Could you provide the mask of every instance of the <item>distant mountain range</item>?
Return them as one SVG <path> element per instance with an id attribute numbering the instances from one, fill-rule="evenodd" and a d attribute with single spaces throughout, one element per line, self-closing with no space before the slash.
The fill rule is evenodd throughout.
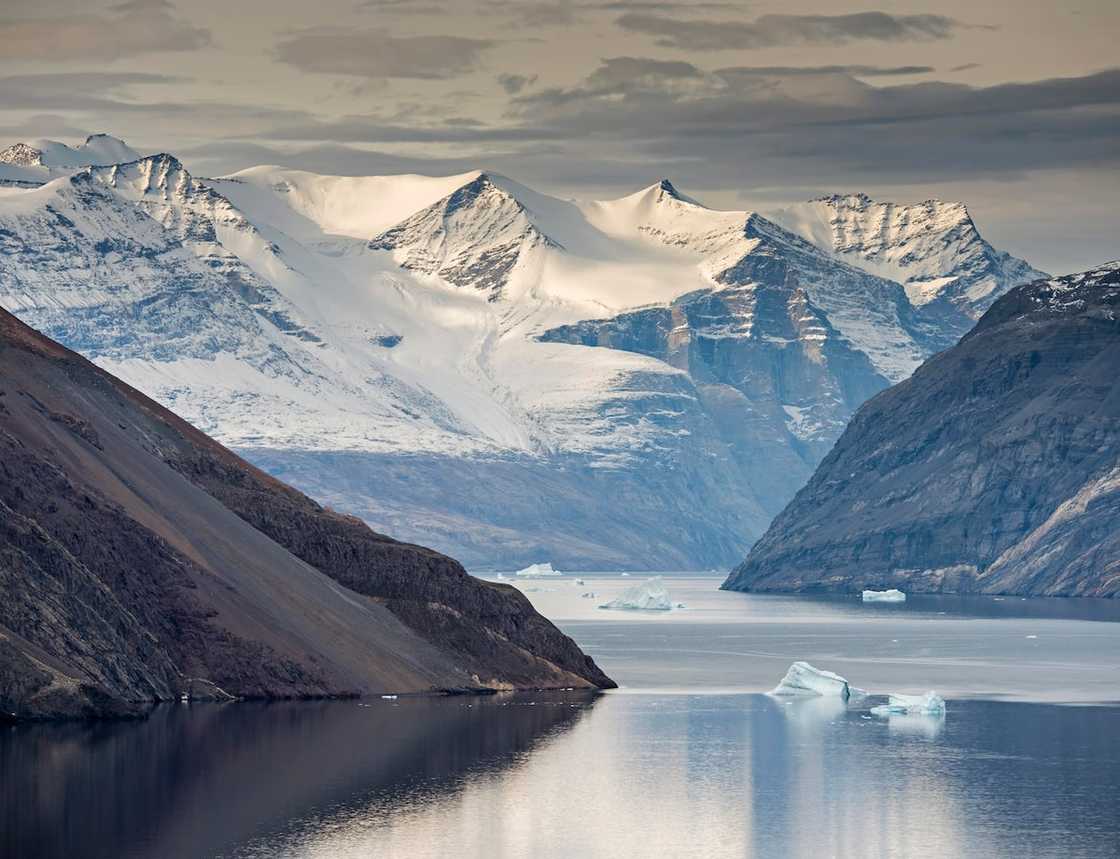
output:
<path id="1" fill-rule="evenodd" d="M 911 378 L 874 397 L 860 409 L 816 473 L 727 580 L 727 589 L 758 591 L 852 591 L 893 586 L 907 591 L 1113 597 L 1120 594 L 1120 261 L 1087 272 L 1020 286 L 995 302 L 961 343 L 927 361 Z"/>
<path id="2" fill-rule="evenodd" d="M 98 135 L 77 148 L 46 141 L 12 146 L 0 160 L 0 305 L 139 388 L 265 469 L 388 533 L 445 550 L 474 567 L 509 568 L 545 558 L 570 569 L 725 567 L 737 562 L 808 478 L 864 400 L 906 377 L 927 357 L 953 344 L 1000 295 L 1043 274 L 990 246 L 960 203 L 880 204 L 860 195 L 823 198 L 768 215 L 710 210 L 663 181 L 617 201 L 575 202 L 544 195 L 499 175 L 336 177 L 263 166 L 220 179 L 195 178 L 170 154 L 142 157 L 115 139 Z"/>
<path id="3" fill-rule="evenodd" d="M 452 558 L 376 534 L 355 518 L 330 511 L 251 466 L 148 398 L 0 310 L 0 720 L 137 714 L 159 700 L 261 698 L 614 686 L 591 659 L 536 611 L 515 587 L 473 579 Z"/>

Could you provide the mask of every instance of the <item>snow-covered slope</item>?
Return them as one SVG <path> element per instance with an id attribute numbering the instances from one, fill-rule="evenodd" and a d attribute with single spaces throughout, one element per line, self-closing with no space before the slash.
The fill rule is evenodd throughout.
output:
<path id="1" fill-rule="evenodd" d="M 70 170 L 37 187 L 0 188 L 0 304 L 176 410 L 218 439 L 338 507 L 358 512 L 383 529 L 448 550 L 472 564 L 506 565 L 545 555 L 568 567 L 718 566 L 738 557 L 800 486 L 865 398 L 907 375 L 947 337 L 944 313 L 928 313 L 903 284 L 755 213 L 711 211 L 663 181 L 618 201 L 578 203 L 551 198 L 499 175 L 334 177 L 264 166 L 216 180 L 194 178 L 172 155 L 158 155 Z M 84 158 L 94 163 L 113 146 L 90 139 Z M 44 161 L 64 161 L 52 148 L 37 147 Z M 959 262 L 948 250 L 941 259 L 949 273 Z"/>

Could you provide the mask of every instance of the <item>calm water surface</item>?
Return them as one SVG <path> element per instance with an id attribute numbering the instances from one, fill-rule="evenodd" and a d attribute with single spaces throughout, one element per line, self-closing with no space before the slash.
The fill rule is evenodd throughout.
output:
<path id="1" fill-rule="evenodd" d="M 736 856 L 1106 857 L 1120 855 L 1120 705 L 1120 679 L 1120 605 L 1059 600 L 915 598 L 903 606 L 865 606 L 852 600 L 761 597 L 715 592 L 715 577 L 667 577 L 672 597 L 687 607 L 664 615 L 605 612 L 595 607 L 642 577 L 587 576 L 519 583 L 536 605 L 587 648 L 625 688 L 605 695 L 537 694 L 492 698 L 166 707 L 141 724 L 24 726 L 0 730 L 0 846 L 5 857 Z M 872 693 L 937 689 L 950 701 L 945 718 L 872 718 L 867 711 L 878 699 L 843 705 L 821 699 L 783 703 L 762 695 L 798 657 L 840 672 Z"/>

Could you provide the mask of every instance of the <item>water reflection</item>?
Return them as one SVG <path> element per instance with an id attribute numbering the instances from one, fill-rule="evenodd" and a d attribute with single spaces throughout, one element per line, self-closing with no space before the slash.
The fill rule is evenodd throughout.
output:
<path id="1" fill-rule="evenodd" d="M 17 857 L 191 857 L 229 855 L 248 844 L 283 839 L 288 831 L 378 795 L 379 808 L 390 809 L 402 798 L 458 790 L 469 775 L 498 773 L 518 763 L 539 743 L 569 730 L 592 703 L 590 695 L 571 694 L 474 699 L 403 699 L 393 702 L 317 702 L 164 708 L 142 723 L 20 726 L 0 732 L 0 855 Z"/>
<path id="2" fill-rule="evenodd" d="M 27 727 L 0 733 L 1 856 L 294 857 L 305 859 L 464 857 L 799 856 L 1044 856 L 1113 857 L 1120 842 L 1120 708 L 953 700 L 945 717 L 871 717 L 867 702 L 814 699 L 784 702 L 760 694 L 620 694 L 596 698 L 553 696 L 384 702 L 169 708 L 148 722 L 130 725 Z"/>

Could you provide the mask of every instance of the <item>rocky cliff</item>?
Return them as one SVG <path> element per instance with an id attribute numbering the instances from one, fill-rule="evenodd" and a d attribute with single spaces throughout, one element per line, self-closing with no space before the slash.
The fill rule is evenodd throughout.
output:
<path id="1" fill-rule="evenodd" d="M 1089 272 L 1020 286 L 996 302 L 957 346 L 930 359 L 907 380 L 874 397 L 859 410 L 831 453 L 724 585 L 727 589 L 761 591 L 854 591 L 866 587 L 896 587 L 906 590 L 1115 597 L 1120 591 L 1120 263 L 1111 263 Z"/>
<path id="2" fill-rule="evenodd" d="M 99 716 L 140 712 L 149 703 L 181 697 L 292 697 L 476 689 L 612 686 L 601 670 L 511 587 L 476 580 L 449 557 L 376 534 L 357 519 L 326 509 L 252 466 L 133 389 L 0 310 L 0 649 L 0 710 L 7 717 Z"/>

